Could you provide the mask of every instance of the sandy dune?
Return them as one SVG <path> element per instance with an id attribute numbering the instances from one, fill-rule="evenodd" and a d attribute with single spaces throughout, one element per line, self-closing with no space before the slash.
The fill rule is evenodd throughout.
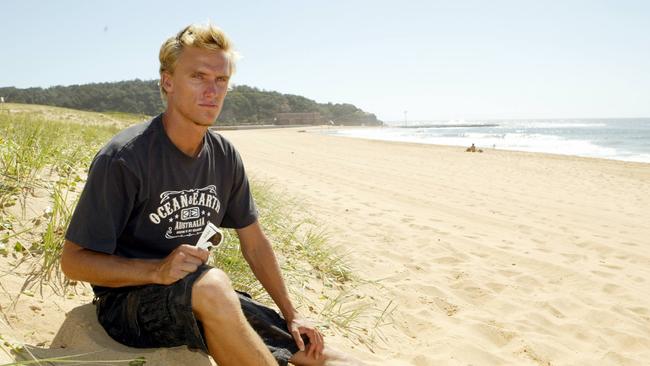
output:
<path id="1" fill-rule="evenodd" d="M 320 135 L 317 128 L 302 133 L 298 130 L 232 131 L 223 132 L 238 148 L 251 175 L 270 180 L 303 200 L 313 214 L 336 234 L 332 242 L 349 250 L 357 272 L 368 279 L 381 280 L 383 297 L 393 299 L 399 305 L 394 314 L 395 324 L 384 330 L 388 342 L 374 346 L 375 354 L 356 347 L 352 352 L 378 365 L 646 365 L 650 357 L 650 184 L 650 164 L 632 163 L 541 154 L 510 152 L 487 149 L 484 153 L 467 153 L 461 148 L 372 141 Z M 344 339 L 333 337 L 330 342 L 344 348 L 347 344 Z"/>

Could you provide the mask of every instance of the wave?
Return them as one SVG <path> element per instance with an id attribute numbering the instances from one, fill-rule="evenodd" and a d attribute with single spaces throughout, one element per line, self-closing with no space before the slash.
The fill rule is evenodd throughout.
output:
<path id="1" fill-rule="evenodd" d="M 525 128 L 551 129 L 558 128 L 598 128 L 607 127 L 608 124 L 601 122 L 586 123 L 578 122 L 530 122 L 524 123 L 518 122 L 520 123 L 514 123 L 508 126 L 507 124 L 503 127 L 510 127 L 517 126 Z"/>
<path id="2" fill-rule="evenodd" d="M 514 132 L 489 132 L 461 131 L 451 134 L 445 134 L 425 129 L 418 131 L 396 128 L 386 128 L 374 129 L 350 129 L 333 131 L 329 133 L 341 136 L 389 141 L 418 143 L 467 147 L 473 143 L 478 147 L 485 149 L 491 148 L 504 150 L 534 152 L 568 155 L 650 163 L 650 153 L 644 153 L 632 152 L 625 149 L 625 145 L 617 146 L 605 146 L 599 145 L 587 139 L 569 138 L 557 135 L 528 132 L 523 128 Z"/>

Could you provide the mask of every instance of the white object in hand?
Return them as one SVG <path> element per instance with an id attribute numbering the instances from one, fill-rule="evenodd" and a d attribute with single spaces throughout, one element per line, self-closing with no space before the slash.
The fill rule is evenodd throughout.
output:
<path id="1" fill-rule="evenodd" d="M 217 246 L 223 241 L 223 234 L 221 230 L 215 225 L 210 222 L 208 222 L 203 231 L 195 246 L 203 249 L 210 250 L 212 247 Z"/>

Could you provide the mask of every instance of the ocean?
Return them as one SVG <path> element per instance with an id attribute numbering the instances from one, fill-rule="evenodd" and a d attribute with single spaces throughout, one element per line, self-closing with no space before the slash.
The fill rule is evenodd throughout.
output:
<path id="1" fill-rule="evenodd" d="M 650 117 L 636 119 L 573 119 L 517 120 L 459 121 L 427 121 L 409 122 L 407 126 L 399 126 L 368 128 L 329 130 L 325 133 L 341 136 L 370 139 L 468 147 L 472 144 L 481 149 L 497 149 L 558 154 L 650 163 Z"/>

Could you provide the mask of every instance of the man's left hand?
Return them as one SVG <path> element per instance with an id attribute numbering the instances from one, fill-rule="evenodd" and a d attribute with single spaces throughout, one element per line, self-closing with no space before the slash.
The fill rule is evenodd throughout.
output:
<path id="1" fill-rule="evenodd" d="M 292 335 L 298 347 L 302 351 L 306 351 L 307 356 L 318 360 L 322 357 L 324 346 L 324 340 L 323 336 L 315 326 L 309 321 L 300 317 L 297 317 L 292 320 L 287 322 L 288 330 Z M 305 345 L 301 335 L 304 334 L 309 338 L 309 345 L 307 350 L 305 350 Z"/>

